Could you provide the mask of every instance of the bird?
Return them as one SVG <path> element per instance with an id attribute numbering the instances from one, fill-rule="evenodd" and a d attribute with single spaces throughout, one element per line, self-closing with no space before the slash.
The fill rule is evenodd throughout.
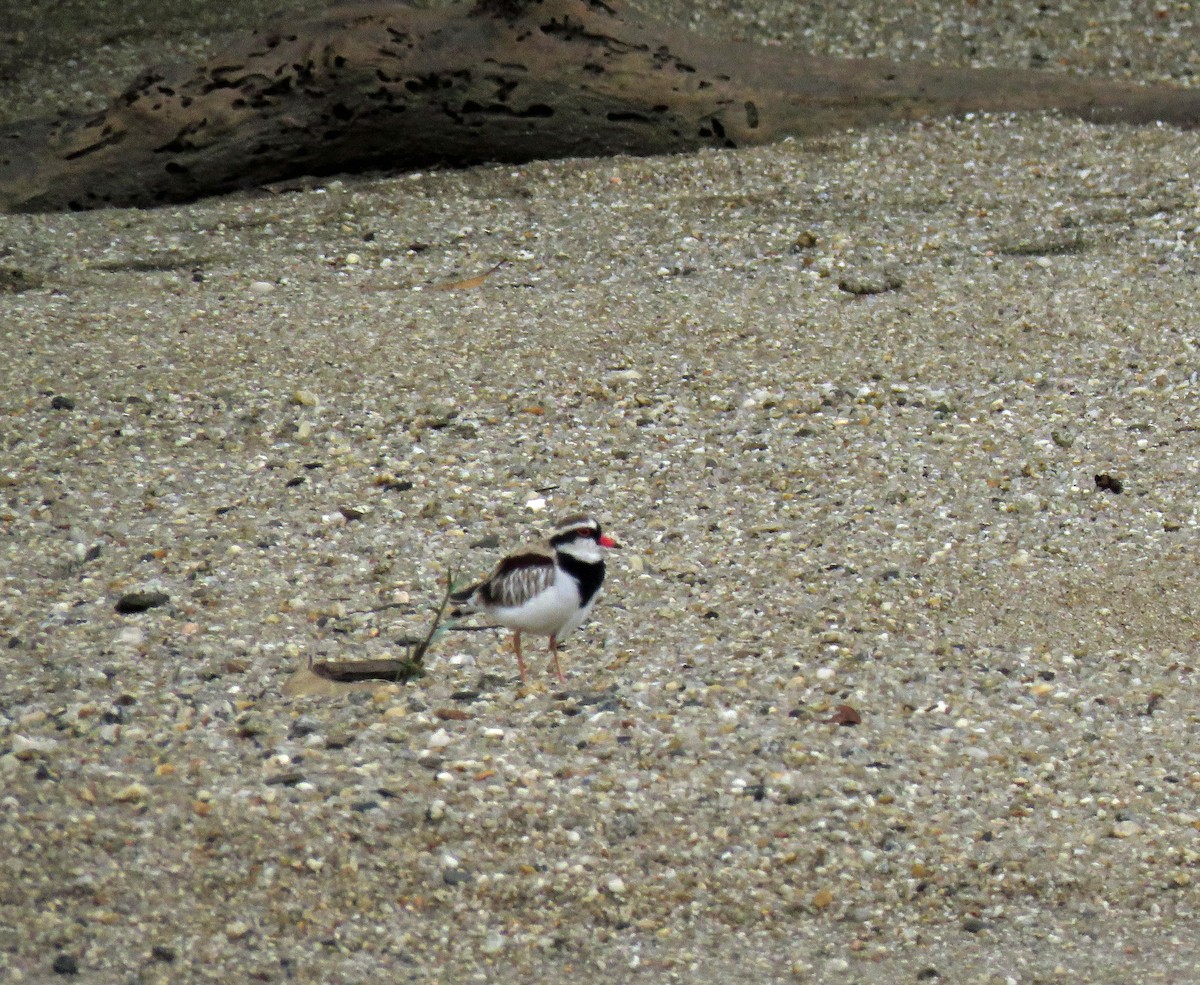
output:
<path id="1" fill-rule="evenodd" d="M 513 643 L 522 683 L 528 681 L 520 641 L 523 633 L 549 637 L 549 649 L 559 681 L 566 684 L 558 656 L 558 643 L 569 633 L 580 626 L 589 615 L 605 577 L 607 549 L 620 547 L 616 540 L 602 532 L 601 525 L 592 515 L 576 514 L 560 519 L 543 545 L 522 547 L 501 559 L 487 579 L 450 594 L 457 607 L 450 613 L 453 618 L 481 611 L 513 631 Z"/>

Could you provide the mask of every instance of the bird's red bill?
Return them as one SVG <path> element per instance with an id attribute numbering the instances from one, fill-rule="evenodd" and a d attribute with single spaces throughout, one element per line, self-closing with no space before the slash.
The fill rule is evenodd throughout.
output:
<path id="1" fill-rule="evenodd" d="M 607 535 L 601 535 L 598 541 L 600 545 L 606 548 L 618 548 L 621 546 L 614 539 Z"/>

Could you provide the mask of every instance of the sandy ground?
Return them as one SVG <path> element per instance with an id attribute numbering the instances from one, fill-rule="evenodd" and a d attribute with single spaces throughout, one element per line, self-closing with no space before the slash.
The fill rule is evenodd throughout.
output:
<path id="1" fill-rule="evenodd" d="M 1199 982 L 1200 771 L 1195 764 L 1198 510 L 1196 137 L 1165 129 L 1098 128 L 1056 119 L 981 117 L 695 157 L 577 161 L 332 181 L 298 194 L 230 197 L 167 210 L 0 218 L 0 857 L 0 977 L 13 981 L 200 981 L 830 981 Z M 677 2 L 673 15 L 698 26 L 830 51 L 1053 67 L 1187 82 L 1196 49 L 1188 4 L 1012 4 L 730 12 Z M 502 634 L 453 632 L 439 640 L 423 681 L 311 693 L 307 660 L 391 656 L 423 626 L 447 568 L 475 576 L 559 512 L 592 509 L 624 543 L 591 623 L 567 642 L 568 687 L 555 686 L 540 656 L 523 690 Z M 82 9 L 50 33 L 30 23 L 5 43 L 4 115 L 95 99 L 163 48 L 187 56 L 258 12 Z M 166 603 L 133 615 L 113 608 L 130 591 L 162 592 Z M 73 59 L 69 32 L 104 51 Z M 859 712 L 860 725 L 832 723 L 842 704 Z"/>

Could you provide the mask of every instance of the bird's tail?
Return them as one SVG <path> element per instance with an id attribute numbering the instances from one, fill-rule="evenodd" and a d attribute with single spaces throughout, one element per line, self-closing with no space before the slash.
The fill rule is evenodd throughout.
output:
<path id="1" fill-rule="evenodd" d="M 477 611 L 478 607 L 474 604 L 474 595 L 482 583 L 475 583 L 463 589 L 450 593 L 450 600 L 456 604 L 449 614 L 451 618 L 459 618 Z"/>

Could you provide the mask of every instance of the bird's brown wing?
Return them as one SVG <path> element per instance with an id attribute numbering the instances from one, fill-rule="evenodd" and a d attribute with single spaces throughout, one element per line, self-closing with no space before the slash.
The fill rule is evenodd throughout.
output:
<path id="1" fill-rule="evenodd" d="M 529 548 L 509 555 L 500 561 L 492 575 L 479 588 L 478 597 L 484 604 L 494 607 L 512 607 L 521 605 L 550 587 L 555 580 L 555 565 L 553 552 L 535 548 Z"/>

